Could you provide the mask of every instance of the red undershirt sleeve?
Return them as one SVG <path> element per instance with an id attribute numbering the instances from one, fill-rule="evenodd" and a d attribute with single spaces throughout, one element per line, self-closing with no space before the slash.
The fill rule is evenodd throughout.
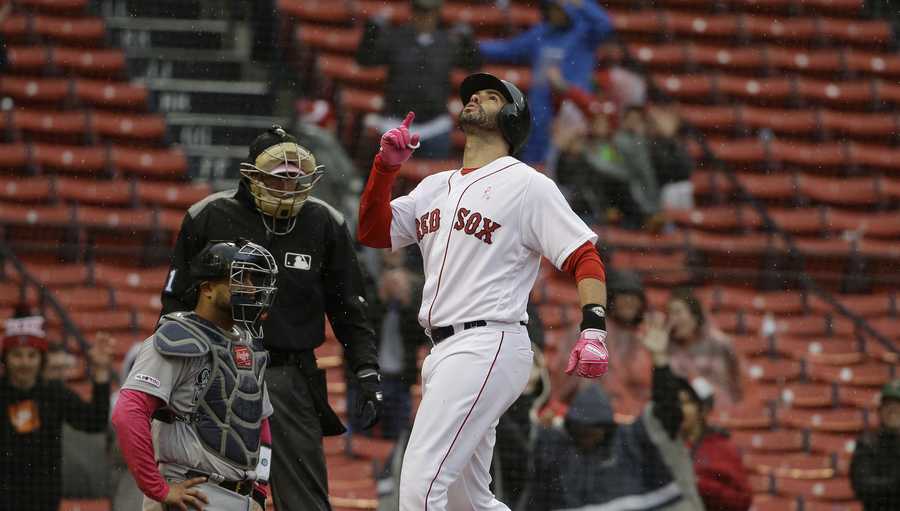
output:
<path id="1" fill-rule="evenodd" d="M 364 245 L 374 248 L 391 248 L 390 228 L 392 219 L 391 203 L 391 195 L 394 182 L 400 166 L 387 166 L 382 163 L 379 153 L 375 158 L 364 190 L 360 200 L 357 236 L 358 241 Z"/>
<path id="2" fill-rule="evenodd" d="M 169 491 L 169 486 L 159 471 L 155 459 L 152 441 L 151 419 L 154 412 L 165 405 L 162 399 L 140 391 L 126 389 L 121 391 L 112 415 L 112 422 L 117 434 L 120 449 L 129 469 L 141 491 L 150 498 L 159 502 L 164 501 Z"/>
<path id="3" fill-rule="evenodd" d="M 577 283 L 586 278 L 593 278 L 601 281 L 605 281 L 605 269 L 595 246 L 590 242 L 586 242 L 568 256 L 563 265 L 562 270 L 573 275 Z"/>

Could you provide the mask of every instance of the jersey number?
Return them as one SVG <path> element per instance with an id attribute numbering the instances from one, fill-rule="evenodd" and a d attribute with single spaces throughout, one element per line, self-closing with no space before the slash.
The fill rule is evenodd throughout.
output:
<path id="1" fill-rule="evenodd" d="M 169 274 L 167 280 L 166 285 L 164 291 L 167 293 L 173 293 L 173 287 L 177 269 L 172 269 Z"/>

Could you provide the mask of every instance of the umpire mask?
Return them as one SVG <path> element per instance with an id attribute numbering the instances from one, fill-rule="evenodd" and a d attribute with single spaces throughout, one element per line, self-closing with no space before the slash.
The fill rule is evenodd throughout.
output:
<path id="1" fill-rule="evenodd" d="M 245 242 L 236 252 L 230 265 L 230 276 L 229 280 L 232 311 L 234 321 L 242 326 L 256 338 L 260 338 L 264 335 L 261 323 L 264 319 L 275 298 L 276 290 L 277 265 L 274 258 L 268 250 L 261 246 L 251 242 Z"/>
<path id="2" fill-rule="evenodd" d="M 311 152 L 297 143 L 296 139 L 279 126 L 275 125 L 254 140 L 250 147 L 248 161 L 241 164 L 240 174 L 247 182 L 256 207 L 263 217 L 263 221 L 268 231 L 276 235 L 284 235 L 291 232 L 296 222 L 296 218 L 303 204 L 309 196 L 314 186 L 324 174 L 322 167 L 317 165 L 315 158 Z"/>

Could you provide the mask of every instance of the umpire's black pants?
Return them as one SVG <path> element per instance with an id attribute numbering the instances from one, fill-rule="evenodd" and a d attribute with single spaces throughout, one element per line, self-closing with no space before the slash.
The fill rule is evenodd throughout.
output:
<path id="1" fill-rule="evenodd" d="M 328 498 L 327 473 L 322 442 L 322 428 L 310 392 L 309 386 L 299 367 L 293 364 L 269 367 L 265 374 L 265 380 L 274 411 L 270 422 L 273 446 L 273 456 L 270 478 L 275 506 L 278 511 L 331 511 Z"/>

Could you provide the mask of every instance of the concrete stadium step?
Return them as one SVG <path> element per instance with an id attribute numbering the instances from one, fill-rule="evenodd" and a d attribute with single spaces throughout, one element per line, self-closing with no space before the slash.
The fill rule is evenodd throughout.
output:
<path id="1" fill-rule="evenodd" d="M 167 122 L 175 140 L 184 145 L 219 145 L 245 147 L 260 133 L 274 124 L 278 124 L 290 130 L 290 119 L 261 116 L 179 113 L 172 113 L 167 116 Z"/>
<path id="2" fill-rule="evenodd" d="M 248 58 L 232 50 L 184 50 L 164 48 L 129 49 L 126 53 L 130 77 L 137 78 L 195 79 L 200 77 L 204 79 L 237 82 L 245 76 L 252 76 L 260 74 L 247 62 Z"/>
<path id="3" fill-rule="evenodd" d="M 118 43 L 123 49 L 138 48 L 169 48 L 219 50 L 233 48 L 235 40 L 235 24 L 224 20 L 204 19 L 181 19 L 125 16 L 105 18 L 113 43 Z"/>
<path id="4" fill-rule="evenodd" d="M 188 162 L 188 175 L 192 180 L 209 182 L 212 187 L 217 190 L 225 189 L 234 186 L 239 178 L 239 164 L 247 158 L 247 144 L 231 146 L 221 145 L 187 145 L 183 146 Z"/>
<path id="5" fill-rule="evenodd" d="M 273 107 L 273 97 L 266 82 L 256 81 L 231 82 L 210 80 L 155 78 L 138 80 L 147 86 L 157 111 L 164 113 L 220 113 L 256 115 L 270 113 Z"/>

